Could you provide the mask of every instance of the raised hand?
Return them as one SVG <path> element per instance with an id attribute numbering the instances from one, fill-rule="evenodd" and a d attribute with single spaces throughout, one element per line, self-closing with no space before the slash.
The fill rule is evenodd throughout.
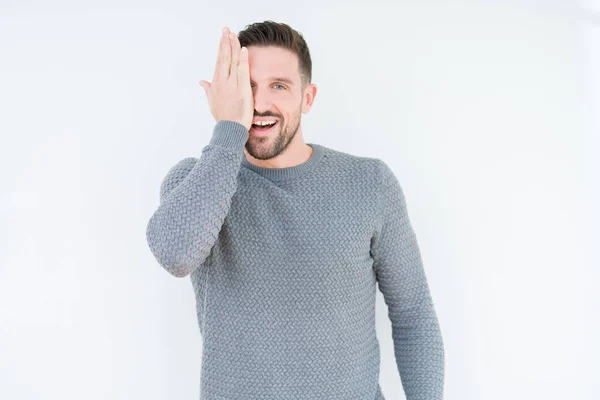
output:
<path id="1" fill-rule="evenodd" d="M 229 120 L 241 123 L 250 131 L 254 112 L 254 101 L 250 84 L 250 77 L 247 47 L 241 48 L 239 40 L 235 34 L 229 31 L 228 27 L 223 27 L 216 64 L 212 84 L 204 80 L 199 81 L 207 96 L 211 112 L 216 121 Z"/>

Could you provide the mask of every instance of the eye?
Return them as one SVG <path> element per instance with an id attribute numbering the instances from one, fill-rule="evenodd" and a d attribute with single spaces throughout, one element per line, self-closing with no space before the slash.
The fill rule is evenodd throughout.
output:
<path id="1" fill-rule="evenodd" d="M 280 86 L 285 89 L 285 86 L 280 84 L 277 84 L 273 86 Z"/>

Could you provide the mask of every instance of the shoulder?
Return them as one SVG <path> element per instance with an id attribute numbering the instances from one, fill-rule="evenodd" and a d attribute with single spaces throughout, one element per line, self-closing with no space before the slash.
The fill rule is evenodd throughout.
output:
<path id="1" fill-rule="evenodd" d="M 161 197 L 168 193 L 184 179 L 190 172 L 198 160 L 198 158 L 192 157 L 186 157 L 178 162 L 169 169 L 162 181 L 160 189 Z"/>
<path id="2" fill-rule="evenodd" d="M 331 148 L 325 147 L 325 157 L 327 158 L 329 165 L 333 166 L 342 175 L 349 175 L 377 184 L 381 183 L 383 177 L 389 168 L 385 162 L 379 158 L 356 155 Z"/>
<path id="3" fill-rule="evenodd" d="M 198 158 L 192 157 L 186 157 L 178 162 L 170 168 L 165 177 L 163 181 L 164 182 L 172 180 L 176 180 L 182 177 L 186 177 L 198 160 Z"/>

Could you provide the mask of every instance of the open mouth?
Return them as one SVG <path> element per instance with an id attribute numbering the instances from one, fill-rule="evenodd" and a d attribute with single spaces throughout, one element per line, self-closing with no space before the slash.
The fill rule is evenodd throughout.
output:
<path id="1" fill-rule="evenodd" d="M 251 128 L 253 131 L 260 132 L 262 133 L 267 132 L 274 128 L 279 122 L 280 121 L 276 121 L 274 124 L 270 125 L 258 125 L 252 124 L 252 126 Z"/>

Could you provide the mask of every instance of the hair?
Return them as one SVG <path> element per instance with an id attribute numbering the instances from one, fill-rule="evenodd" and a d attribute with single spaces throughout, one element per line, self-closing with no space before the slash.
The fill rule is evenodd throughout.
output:
<path id="1" fill-rule="evenodd" d="M 310 53 L 307 45 L 302 35 L 285 23 L 279 23 L 269 20 L 246 25 L 245 29 L 239 32 L 238 37 L 241 46 L 260 46 L 264 47 L 269 46 L 277 46 L 289 50 L 298 56 L 299 63 L 299 69 L 302 89 L 311 83 L 312 75 L 312 63 Z"/>

